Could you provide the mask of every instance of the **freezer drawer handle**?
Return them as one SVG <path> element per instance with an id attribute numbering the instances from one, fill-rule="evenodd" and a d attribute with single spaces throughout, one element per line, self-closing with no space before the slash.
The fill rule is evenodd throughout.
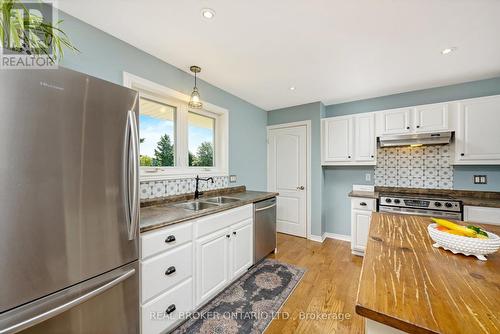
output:
<path id="1" fill-rule="evenodd" d="M 273 204 L 262 208 L 256 209 L 254 210 L 257 212 L 269 209 L 276 206 L 276 204 Z"/>
<path id="2" fill-rule="evenodd" d="M 167 311 L 165 311 L 167 315 L 170 314 L 176 310 L 176 308 L 175 304 L 171 304 L 166 310 Z"/>
<path id="3" fill-rule="evenodd" d="M 170 235 L 166 238 L 165 243 L 170 243 L 175 241 L 176 239 L 174 235 Z"/>
<path id="4" fill-rule="evenodd" d="M 166 270 L 165 275 L 167 275 L 167 276 L 172 274 L 176 272 L 176 270 L 175 266 L 172 266 L 170 267 Z"/>
<path id="5" fill-rule="evenodd" d="M 33 326 L 39 323 L 54 317 L 86 301 L 95 297 L 119 284 L 135 274 L 136 269 L 126 269 L 124 268 L 117 273 L 102 279 L 97 283 L 93 280 L 76 286 L 65 291 L 64 290 L 52 296 L 42 299 L 23 308 L 13 310 L 0 316 L 0 334 L 6 334 L 15 333 Z M 86 290 L 91 291 L 81 294 Z M 54 307 L 54 303 L 59 305 Z"/>

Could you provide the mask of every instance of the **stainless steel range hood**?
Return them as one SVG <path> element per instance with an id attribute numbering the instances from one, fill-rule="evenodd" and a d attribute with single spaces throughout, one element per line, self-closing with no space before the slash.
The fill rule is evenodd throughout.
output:
<path id="1" fill-rule="evenodd" d="M 434 145 L 438 145 L 449 144 L 452 138 L 452 132 L 436 132 L 432 133 L 420 133 L 416 134 L 394 135 L 387 135 L 379 137 L 379 146 L 382 147 L 409 146 Z"/>

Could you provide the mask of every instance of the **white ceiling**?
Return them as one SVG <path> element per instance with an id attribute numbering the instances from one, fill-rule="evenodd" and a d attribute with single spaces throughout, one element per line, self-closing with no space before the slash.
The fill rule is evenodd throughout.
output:
<path id="1" fill-rule="evenodd" d="M 492 77 L 500 75 L 500 0 L 217 0 L 59 0 L 59 8 L 187 72 L 190 65 L 197 64 L 203 68 L 200 78 L 267 110 L 317 101 L 330 104 Z M 206 7 L 214 9 L 217 16 L 211 21 L 203 20 L 200 11 Z M 459 49 L 443 57 L 441 50 L 451 46 Z M 295 92 L 290 90 L 289 86 L 296 86 Z"/>

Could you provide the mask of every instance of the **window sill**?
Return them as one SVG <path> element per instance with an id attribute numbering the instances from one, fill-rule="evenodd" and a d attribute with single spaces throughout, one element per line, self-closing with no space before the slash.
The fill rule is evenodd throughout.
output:
<path id="1" fill-rule="evenodd" d="M 194 178 L 198 175 L 203 176 L 227 176 L 228 172 L 224 170 L 213 168 L 198 168 L 180 169 L 158 168 L 146 168 L 148 169 L 141 168 L 140 175 L 140 181 L 146 181 L 163 180 L 185 178 Z"/>

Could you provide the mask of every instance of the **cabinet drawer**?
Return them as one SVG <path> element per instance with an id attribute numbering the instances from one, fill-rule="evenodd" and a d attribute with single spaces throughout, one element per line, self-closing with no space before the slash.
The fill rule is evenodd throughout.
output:
<path id="1" fill-rule="evenodd" d="M 184 320 L 179 314 L 185 315 L 187 312 L 191 312 L 193 308 L 193 283 L 191 278 L 190 278 L 152 301 L 145 305 L 141 306 L 142 333 L 147 334 L 151 334 L 164 333 L 180 322 L 179 320 Z M 167 309 L 173 309 L 175 306 L 175 310 L 168 314 L 166 312 Z"/>
<path id="2" fill-rule="evenodd" d="M 141 235 L 141 259 L 144 259 L 155 254 L 162 252 L 192 241 L 192 222 L 186 222 L 177 224 L 155 231 Z"/>
<path id="3" fill-rule="evenodd" d="M 351 203 L 352 209 L 374 211 L 376 210 L 376 201 L 375 199 L 365 198 L 351 198 Z"/>
<path id="4" fill-rule="evenodd" d="M 253 206 L 254 205 L 250 204 L 245 206 L 226 211 L 198 219 L 196 223 L 195 236 L 199 237 L 216 231 L 247 219 L 252 218 L 253 214 Z"/>
<path id="5" fill-rule="evenodd" d="M 141 301 L 144 303 L 151 298 L 169 289 L 178 283 L 191 276 L 193 269 L 193 242 L 178 247 L 170 251 L 166 252 L 142 262 L 141 263 Z"/>

